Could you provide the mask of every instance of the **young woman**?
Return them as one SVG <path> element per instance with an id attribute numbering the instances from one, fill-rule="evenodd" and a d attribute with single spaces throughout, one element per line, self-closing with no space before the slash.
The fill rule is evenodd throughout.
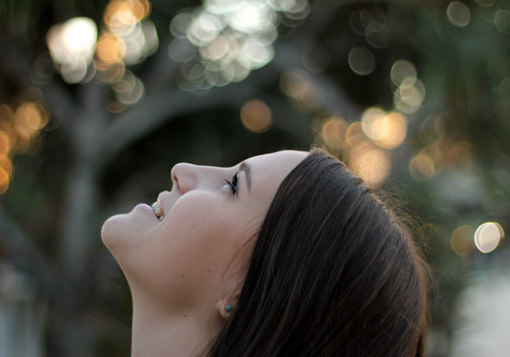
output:
<path id="1" fill-rule="evenodd" d="M 423 356 L 426 338 L 426 318 L 427 304 L 424 265 L 408 232 L 389 209 L 354 175 L 340 162 L 319 148 L 310 153 L 285 151 L 251 158 L 232 168 L 204 167 L 178 163 L 172 170 L 173 188 L 171 192 L 162 192 L 153 208 L 143 204 L 135 207 L 129 214 L 113 216 L 105 222 L 102 232 L 103 240 L 117 260 L 126 276 L 132 292 L 134 306 L 132 356 L 211 357 L 236 357 Z"/>

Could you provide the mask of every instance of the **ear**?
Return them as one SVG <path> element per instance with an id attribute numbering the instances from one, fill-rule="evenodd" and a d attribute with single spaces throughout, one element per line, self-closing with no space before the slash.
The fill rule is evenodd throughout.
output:
<path id="1" fill-rule="evenodd" d="M 218 302 L 216 306 L 218 311 L 220 315 L 223 319 L 228 319 L 236 305 L 237 305 L 237 301 L 240 293 L 240 289 L 236 289 L 232 294 L 228 296 L 223 298 Z"/>

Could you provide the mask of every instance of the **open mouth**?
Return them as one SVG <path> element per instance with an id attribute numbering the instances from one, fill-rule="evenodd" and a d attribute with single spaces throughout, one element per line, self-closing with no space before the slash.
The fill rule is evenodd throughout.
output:
<path id="1" fill-rule="evenodd" d="M 154 209 L 155 214 L 159 219 L 161 222 L 165 217 L 162 211 L 158 202 L 156 202 L 152 204 L 152 208 Z"/>

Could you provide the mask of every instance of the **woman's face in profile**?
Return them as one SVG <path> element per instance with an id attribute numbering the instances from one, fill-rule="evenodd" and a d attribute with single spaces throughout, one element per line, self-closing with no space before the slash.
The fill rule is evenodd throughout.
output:
<path id="1" fill-rule="evenodd" d="M 257 234 L 272 200 L 281 182 L 291 170 L 306 157 L 308 153 L 293 151 L 282 151 L 276 153 L 253 157 L 231 168 L 224 168 L 178 164 L 172 170 L 173 190 L 160 193 L 157 199 L 164 217 L 161 221 L 149 205 L 139 204 L 129 213 L 110 217 L 103 226 L 102 238 L 121 266 L 127 278 L 135 298 L 148 299 L 153 304 L 160 304 L 168 309 L 191 309 L 205 299 L 214 299 L 242 283 L 252 247 L 248 242 Z"/>

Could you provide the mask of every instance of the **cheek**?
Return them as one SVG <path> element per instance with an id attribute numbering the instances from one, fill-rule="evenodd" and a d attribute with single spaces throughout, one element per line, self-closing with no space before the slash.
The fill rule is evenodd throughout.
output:
<path id="1" fill-rule="evenodd" d="M 175 255 L 175 259 L 180 261 L 185 260 L 191 263 L 217 261 L 232 243 L 233 238 L 239 233 L 233 203 L 229 202 L 223 197 L 210 193 L 199 195 L 190 195 L 178 201 L 169 214 L 161 228 L 161 237 L 166 237 L 166 244 L 169 251 Z"/>
<path id="2" fill-rule="evenodd" d="M 235 202 L 229 202 L 224 198 L 213 193 L 205 194 L 189 194 L 181 198 L 167 214 L 165 220 L 151 231 L 146 241 L 146 245 L 141 247 L 132 258 L 130 278 L 139 286 L 139 290 L 168 303 L 176 307 L 192 304 L 215 291 L 229 263 L 235 254 L 241 232 L 238 214 L 234 208 Z"/>

